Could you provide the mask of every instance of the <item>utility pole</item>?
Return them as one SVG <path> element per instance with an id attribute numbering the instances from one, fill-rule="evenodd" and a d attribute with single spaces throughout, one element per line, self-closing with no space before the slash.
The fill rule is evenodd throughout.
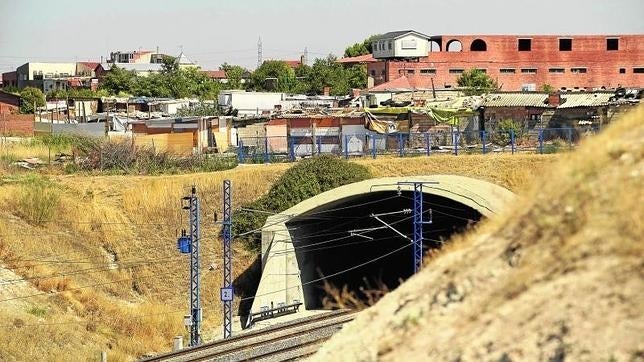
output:
<path id="1" fill-rule="evenodd" d="M 417 273 L 422 268 L 423 248 L 423 225 L 432 223 L 431 212 L 430 208 L 430 221 L 424 221 L 423 216 L 423 184 L 439 184 L 435 181 L 415 181 L 413 182 L 399 182 L 398 185 L 412 185 L 414 189 L 413 196 L 413 257 L 414 273 Z"/>
<path id="2" fill-rule="evenodd" d="M 200 238 L 199 227 L 200 221 L 199 200 L 196 195 L 196 189 L 193 185 L 190 195 L 182 198 L 189 203 L 181 208 L 189 211 L 189 221 L 190 227 L 189 246 L 188 250 L 190 254 L 190 314 L 189 322 L 186 321 L 190 329 L 190 347 L 197 346 L 201 343 L 200 328 L 202 317 L 202 312 L 200 302 L 200 275 L 199 250 Z M 184 254 L 186 250 L 185 243 L 185 232 L 179 240 L 179 248 Z M 184 248 L 182 248 L 182 237 L 183 239 Z"/>
<path id="3" fill-rule="evenodd" d="M 232 238 L 232 192 L 230 180 L 224 180 L 223 185 L 223 242 L 224 256 L 223 279 L 224 285 L 221 289 L 221 298 L 224 308 L 224 323 L 223 338 L 226 339 L 232 337 L 232 302 L 233 298 L 232 273 L 232 250 L 231 246 Z"/>

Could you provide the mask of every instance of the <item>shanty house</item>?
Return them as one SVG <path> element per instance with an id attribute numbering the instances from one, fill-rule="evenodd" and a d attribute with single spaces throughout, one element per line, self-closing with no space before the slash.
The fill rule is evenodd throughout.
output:
<path id="1" fill-rule="evenodd" d="M 401 58 L 405 59 L 414 58 L 426 57 L 429 51 L 429 41 L 430 37 L 424 34 L 411 30 L 397 31 L 386 33 L 372 40 L 372 53 L 374 58 L 379 59 Z"/>

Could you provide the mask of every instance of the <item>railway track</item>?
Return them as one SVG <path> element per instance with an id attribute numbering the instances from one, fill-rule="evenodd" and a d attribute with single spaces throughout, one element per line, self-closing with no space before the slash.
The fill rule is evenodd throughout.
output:
<path id="1" fill-rule="evenodd" d="M 298 359 L 315 353 L 321 344 L 336 332 L 341 329 L 344 324 L 354 319 L 356 314 L 352 311 L 334 311 L 310 318 L 298 320 L 269 327 L 252 332 L 244 333 L 225 340 L 220 340 L 185 349 L 140 360 L 144 362 L 151 362 L 162 361 L 166 362 L 199 361 L 241 361 L 245 360 L 262 361 L 284 361 Z"/>

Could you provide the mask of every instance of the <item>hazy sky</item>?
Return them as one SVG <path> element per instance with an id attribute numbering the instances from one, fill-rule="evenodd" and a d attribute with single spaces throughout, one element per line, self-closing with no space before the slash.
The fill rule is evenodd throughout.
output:
<path id="1" fill-rule="evenodd" d="M 206 69 L 216 69 L 224 61 L 252 68 L 256 66 L 258 36 L 263 40 L 263 59 L 298 59 L 304 48 L 308 47 L 310 59 L 334 53 L 340 56 L 346 45 L 359 41 L 371 34 L 397 30 L 413 29 L 430 35 L 451 34 L 644 34 L 644 0 L 446 0 L 442 1 L 426 0 L 342 0 L 247 0 L 227 1 L 205 0 L 81 0 L 0 0 L 0 71 L 9 71 L 28 61 L 95 61 L 115 50 L 155 49 L 158 45 L 161 52 L 176 56 L 182 47 L 186 55 Z"/>

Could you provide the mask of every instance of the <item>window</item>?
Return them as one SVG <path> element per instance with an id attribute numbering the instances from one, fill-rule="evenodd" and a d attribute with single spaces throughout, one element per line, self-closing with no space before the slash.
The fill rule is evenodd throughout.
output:
<path id="1" fill-rule="evenodd" d="M 620 68 L 619 71 L 620 74 L 624 74 L 626 73 L 626 69 L 624 68 Z"/>
<path id="2" fill-rule="evenodd" d="M 415 74 L 415 70 L 411 69 L 409 69 L 405 72 L 407 72 L 407 74 L 411 75 Z"/>
<path id="3" fill-rule="evenodd" d="M 485 69 L 479 69 L 481 68 L 475 70 L 479 71 L 483 73 L 487 73 L 487 70 Z"/>
<path id="4" fill-rule="evenodd" d="M 450 40 L 446 45 L 446 50 L 449 52 L 458 52 L 462 51 L 462 44 L 459 40 L 453 39 L 454 40 Z"/>
<path id="5" fill-rule="evenodd" d="M 500 73 L 505 74 L 511 74 L 516 73 L 516 69 L 512 68 L 501 68 L 500 71 Z"/>
<path id="6" fill-rule="evenodd" d="M 636 67 L 638 68 L 633 68 L 633 73 L 639 74 L 643 74 L 644 72 L 644 67 Z"/>
<path id="7" fill-rule="evenodd" d="M 574 68 L 571 68 L 571 73 L 575 74 L 586 73 L 587 73 L 587 68 L 583 67 L 578 67 Z"/>
<path id="8" fill-rule="evenodd" d="M 388 44 L 388 50 L 390 50 L 391 52 L 392 48 L 392 41 L 389 41 Z"/>
<path id="9" fill-rule="evenodd" d="M 535 74 L 537 73 L 537 69 L 535 68 L 523 68 L 522 70 L 521 68 L 521 73 L 528 74 Z"/>
<path id="10" fill-rule="evenodd" d="M 471 51 L 487 51 L 487 47 L 486 42 L 480 39 L 477 39 L 473 41 L 470 48 Z"/>
<path id="11" fill-rule="evenodd" d="M 452 74 L 460 74 L 464 72 L 464 69 L 449 69 L 449 73 Z"/>
<path id="12" fill-rule="evenodd" d="M 436 74 L 436 69 L 421 69 L 420 72 L 421 75 L 431 75 Z"/>
<path id="13" fill-rule="evenodd" d="M 565 69 L 563 68 L 550 68 L 549 71 L 551 73 L 558 73 L 560 74 L 565 72 Z"/>
<path id="14" fill-rule="evenodd" d="M 572 39 L 559 39 L 559 50 L 562 51 L 571 51 L 572 49 Z"/>
<path id="15" fill-rule="evenodd" d="M 518 39 L 518 51 L 531 51 L 531 40 L 533 39 Z"/>
<path id="16" fill-rule="evenodd" d="M 401 43 L 401 48 L 404 49 L 417 49 L 417 43 L 416 39 L 412 39 L 414 38 L 410 39 L 403 39 Z"/>
<path id="17" fill-rule="evenodd" d="M 610 38 L 606 39 L 606 50 L 609 51 L 615 51 L 619 50 L 619 39 L 617 38 Z"/>

